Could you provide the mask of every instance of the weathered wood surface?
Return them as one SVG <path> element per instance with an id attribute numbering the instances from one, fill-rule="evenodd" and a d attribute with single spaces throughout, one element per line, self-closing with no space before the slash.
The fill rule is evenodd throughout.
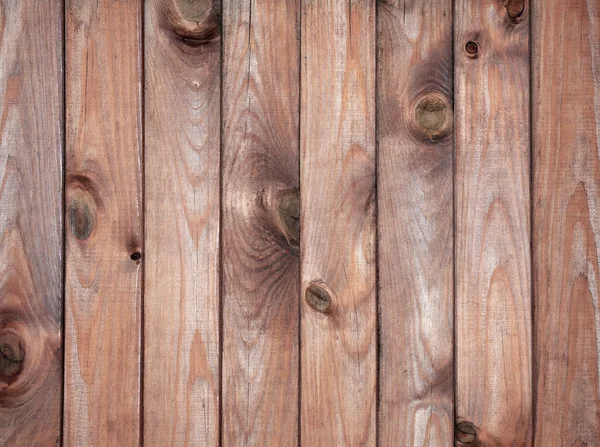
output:
<path id="1" fill-rule="evenodd" d="M 472 424 L 479 430 L 479 440 L 486 445 L 530 445 L 532 438 L 531 348 L 530 164 L 529 93 L 530 82 L 529 35 L 529 4 L 521 0 L 504 2 L 459 0 L 455 4 L 455 130 L 456 170 L 455 174 L 456 214 L 456 417 Z"/>
<path id="2" fill-rule="evenodd" d="M 535 378 L 536 446 L 592 446 L 600 442 L 600 277 L 600 3 L 592 1 L 577 0 L 568 2 L 551 1 L 543 3 L 535 2 L 532 18 L 533 102 L 533 222 L 535 322 Z"/>
<path id="3" fill-rule="evenodd" d="M 142 265 L 136 254 L 141 252 L 143 240 L 141 117 L 141 3 L 137 1 L 87 0 L 66 0 L 66 172 L 65 384 L 64 445 L 137 445 L 140 437 L 140 356 Z"/>
<path id="4" fill-rule="evenodd" d="M 0 446 L 54 445 L 59 443 L 62 381 L 61 323 L 62 317 L 62 145 L 63 102 L 62 97 L 62 3 L 58 1 L 23 0 L 18 2 L 0 2 Z"/>
<path id="5" fill-rule="evenodd" d="M 152 446 L 179 445 L 217 445 L 219 436 L 219 217 L 220 113 L 220 6 L 218 1 L 200 2 L 153 0 L 145 3 L 145 143 L 146 274 L 145 285 L 144 444 Z"/>
<path id="6" fill-rule="evenodd" d="M 299 46 L 298 34 L 300 2 L 273 0 L 223 0 L 223 11 L 223 234 L 223 445 L 296 446 L 298 436 L 299 312 L 300 277 L 299 262 Z"/>
<path id="7" fill-rule="evenodd" d="M 301 154 L 300 158 L 301 192 L 301 255 L 302 285 L 301 328 L 301 439 L 303 445 L 374 445 L 376 436 L 376 367 L 375 174 L 375 1 L 308 0 L 304 2 L 301 20 Z"/>
<path id="8" fill-rule="evenodd" d="M 451 446 L 454 438 L 453 353 L 453 177 L 452 105 L 453 101 L 452 58 L 452 2 L 435 0 L 416 3 L 389 0 L 378 4 L 378 70 L 377 74 L 378 126 L 378 234 L 380 351 L 379 356 L 379 438 L 381 445 L 422 445 Z"/>

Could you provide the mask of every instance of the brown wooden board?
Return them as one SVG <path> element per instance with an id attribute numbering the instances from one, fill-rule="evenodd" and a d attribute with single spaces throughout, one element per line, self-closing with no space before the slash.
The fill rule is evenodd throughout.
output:
<path id="1" fill-rule="evenodd" d="M 452 2 L 436 0 L 420 2 L 389 0 L 378 3 L 378 62 L 377 81 L 378 139 L 378 233 L 380 348 L 379 355 L 379 437 L 381 445 L 422 445 L 451 446 L 454 438 L 453 349 L 453 130 Z"/>
<path id="2" fill-rule="evenodd" d="M 223 445 L 296 446 L 298 434 L 299 303 L 300 285 L 299 254 L 299 21 L 300 1 L 262 0 L 224 0 L 223 13 L 223 247 Z"/>
<path id="3" fill-rule="evenodd" d="M 0 3 L 0 446 L 54 445 L 59 443 L 61 426 L 62 356 L 61 328 L 62 312 L 62 134 L 63 116 L 62 79 L 62 1 L 24 0 Z"/>
<path id="4" fill-rule="evenodd" d="M 530 445 L 532 436 L 531 363 L 530 151 L 529 110 L 530 69 L 529 48 L 529 4 L 521 0 L 511 0 L 507 2 L 456 0 L 455 5 L 455 132 L 456 167 L 455 178 L 456 210 L 456 417 L 460 423 L 457 439 L 469 439 L 470 423 L 479 430 L 478 439 L 485 445 Z"/>
<path id="5" fill-rule="evenodd" d="M 303 445 L 374 445 L 376 437 L 376 359 L 375 158 L 375 55 L 376 45 L 375 0 L 308 0 L 303 3 L 301 22 L 301 260 L 302 278 L 301 335 L 301 440 Z"/>
<path id="6" fill-rule="evenodd" d="M 66 224 L 65 384 L 64 445 L 137 445 L 140 437 L 140 363 L 142 260 L 137 258 L 143 247 L 141 100 L 141 3 L 137 1 L 87 0 L 66 0 Z"/>
<path id="7" fill-rule="evenodd" d="M 220 116 L 220 2 L 189 2 L 185 0 L 152 0 L 145 2 L 145 171 L 146 246 L 144 369 L 144 444 L 150 446 L 181 445 L 216 446 L 219 438 L 219 210 Z"/>
<path id="8" fill-rule="evenodd" d="M 597 1 L 566 1 L 533 2 L 532 28 L 533 94 L 532 113 L 534 181 L 533 195 L 535 331 L 535 444 L 543 447 L 596 445 L 600 440 L 600 283 L 600 57 L 600 5 Z"/>

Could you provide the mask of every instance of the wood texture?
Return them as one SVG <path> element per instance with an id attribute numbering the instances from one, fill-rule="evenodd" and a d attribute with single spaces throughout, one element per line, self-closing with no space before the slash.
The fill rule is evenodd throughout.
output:
<path id="1" fill-rule="evenodd" d="M 598 445 L 600 439 L 600 267 L 600 3 L 593 1 L 576 0 L 567 2 L 553 1 L 535 4 L 532 20 L 533 93 L 534 215 L 535 376 L 536 434 L 535 444 L 541 446 L 571 446 Z"/>
<path id="2" fill-rule="evenodd" d="M 377 74 L 378 146 L 378 233 L 380 350 L 379 355 L 379 444 L 386 446 L 452 445 L 454 436 L 453 347 L 453 162 L 452 7 L 452 1 L 409 2 L 390 0 L 378 3 L 378 70 Z"/>
<path id="3" fill-rule="evenodd" d="M 223 278 L 223 445 L 295 446 L 298 438 L 299 308 L 300 281 L 299 258 L 299 21 L 300 1 L 260 0 L 225 0 L 223 4 Z"/>
<path id="4" fill-rule="evenodd" d="M 145 127 L 146 245 L 144 403 L 144 444 L 151 446 L 182 445 L 217 445 L 219 437 L 219 189 L 220 137 L 220 4 L 215 1 L 153 0 L 145 3 Z"/>
<path id="5" fill-rule="evenodd" d="M 303 445 L 374 445 L 376 436 L 376 368 L 375 149 L 375 1 L 309 0 L 304 2 L 301 23 L 301 259 L 302 281 L 301 332 L 301 440 Z"/>
<path id="6" fill-rule="evenodd" d="M 531 393 L 531 290 L 530 222 L 529 41 L 529 4 L 516 0 L 506 2 L 458 0 L 455 4 L 455 129 L 456 170 L 455 177 L 456 211 L 456 406 L 457 417 L 475 425 L 479 431 L 479 440 L 485 445 L 530 445 L 532 436 Z"/>
<path id="7" fill-rule="evenodd" d="M 61 323 L 62 317 L 62 136 L 63 103 L 62 98 L 62 3 L 58 1 L 23 0 L 18 2 L 0 2 L 0 446 L 54 445 L 59 442 L 62 381 Z"/>
<path id="8" fill-rule="evenodd" d="M 142 271 L 141 260 L 131 259 L 132 254 L 141 252 L 143 240 L 142 228 L 141 71 L 141 7 L 138 1 L 88 0 L 67 0 L 66 5 L 66 245 L 65 388 L 64 445 L 138 445 L 140 433 L 140 348 Z"/>

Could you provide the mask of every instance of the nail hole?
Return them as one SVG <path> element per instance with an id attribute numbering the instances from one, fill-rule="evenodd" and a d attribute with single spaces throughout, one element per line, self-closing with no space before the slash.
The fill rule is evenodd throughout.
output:
<path id="1" fill-rule="evenodd" d="M 478 44 L 474 41 L 468 41 L 465 47 L 466 52 L 471 55 L 476 55 L 478 52 Z"/>
<path id="2" fill-rule="evenodd" d="M 140 252 L 135 252 L 130 255 L 131 260 L 136 261 L 140 260 L 142 256 Z"/>

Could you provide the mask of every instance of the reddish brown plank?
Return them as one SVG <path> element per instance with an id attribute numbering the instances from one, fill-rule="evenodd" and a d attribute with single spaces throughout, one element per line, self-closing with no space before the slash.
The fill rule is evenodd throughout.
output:
<path id="1" fill-rule="evenodd" d="M 378 71 L 377 76 L 378 124 L 378 234 L 380 345 L 379 358 L 379 437 L 381 445 L 422 445 L 451 446 L 454 438 L 453 352 L 453 167 L 452 114 L 453 93 L 452 64 L 452 2 L 436 0 L 419 2 L 389 0 L 378 2 Z"/>
<path id="2" fill-rule="evenodd" d="M 376 44 L 374 0 L 308 0 L 303 3 L 301 23 L 301 259 L 302 281 L 301 332 L 301 440 L 303 445 L 374 445 L 376 436 L 376 365 L 375 152 L 375 56 Z"/>
<path id="3" fill-rule="evenodd" d="M 56 445 L 60 438 L 60 425 L 62 374 L 61 331 L 62 309 L 62 131 L 63 112 L 62 89 L 62 1 L 24 0 L 0 3 L 0 446 Z"/>
<path id="4" fill-rule="evenodd" d="M 137 445 L 140 437 L 140 356 L 142 265 L 136 254 L 141 252 L 143 241 L 141 117 L 141 3 L 137 1 L 89 0 L 67 0 L 66 5 L 66 245 L 65 386 L 64 445 Z"/>
<path id="5" fill-rule="evenodd" d="M 223 6 L 223 317 L 223 445 L 296 446 L 298 434 L 298 334 L 300 281 L 299 258 L 299 103 L 299 1 L 261 0 L 225 0 Z"/>
<path id="6" fill-rule="evenodd" d="M 529 101 L 530 77 L 529 38 L 529 3 L 523 0 L 495 1 L 456 0 L 455 5 L 455 129 L 456 170 L 455 177 L 456 211 L 456 417 L 477 427 L 480 441 L 485 445 L 530 445 L 532 440 L 531 357 L 530 156 Z M 463 432 L 469 426 L 462 424 Z"/>
<path id="7" fill-rule="evenodd" d="M 146 234 L 145 318 L 144 399 L 144 444 L 150 446 L 185 445 L 212 446 L 219 443 L 219 217 L 220 109 L 220 3 L 216 1 L 150 0 L 145 3 L 145 148 Z"/>
<path id="8" fill-rule="evenodd" d="M 598 446 L 600 435 L 600 279 L 600 5 L 596 1 L 575 0 L 566 2 L 557 1 L 535 2 L 532 27 L 533 89 L 534 221 L 535 370 L 536 446 Z"/>

